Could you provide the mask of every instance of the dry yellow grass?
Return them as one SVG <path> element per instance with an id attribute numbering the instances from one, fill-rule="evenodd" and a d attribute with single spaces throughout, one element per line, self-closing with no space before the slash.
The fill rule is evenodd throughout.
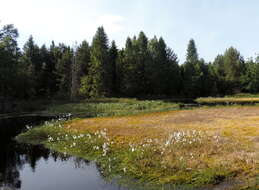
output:
<path id="1" fill-rule="evenodd" d="M 259 103 L 259 98 L 257 97 L 227 97 L 221 98 L 210 97 L 206 98 L 200 98 L 196 99 L 196 102 L 203 104 L 201 103 L 210 103 L 208 104 L 213 103 L 211 104 L 216 103 L 214 104 L 221 103 Z"/>
<path id="2" fill-rule="evenodd" d="M 140 141 L 145 138 L 153 139 L 156 138 L 166 138 L 171 133 L 175 131 L 186 130 L 192 130 L 205 131 L 212 136 L 217 135 L 230 139 L 237 143 L 234 151 L 233 148 L 233 143 L 231 150 L 221 152 L 219 149 L 215 155 L 212 150 L 205 150 L 204 148 L 197 151 L 204 152 L 212 151 L 206 155 L 212 155 L 205 159 L 210 159 L 205 162 L 214 164 L 228 162 L 228 164 L 233 164 L 233 167 L 242 167 L 244 166 L 235 165 L 236 160 L 240 160 L 244 159 L 248 162 L 251 162 L 251 170 L 248 169 L 248 172 L 253 170 L 253 174 L 258 174 L 259 154 L 259 107 L 247 106 L 245 107 L 231 107 L 209 108 L 202 108 L 191 110 L 172 111 L 159 113 L 143 114 L 134 116 L 116 117 L 97 118 L 77 120 L 65 126 L 71 130 L 75 130 L 80 132 L 89 131 L 94 132 L 106 128 L 110 136 L 115 138 L 122 143 L 135 142 Z M 200 165 L 194 160 L 193 160 L 193 164 Z M 225 147 L 228 147 L 228 142 L 225 142 Z"/>
<path id="3" fill-rule="evenodd" d="M 82 131 L 94 131 L 106 128 L 108 129 L 110 135 L 117 136 L 141 138 L 146 137 L 161 137 L 175 130 L 191 129 L 214 132 L 225 135 L 231 136 L 234 138 L 246 140 L 255 144 L 259 136 L 259 107 L 247 106 L 245 107 L 237 107 L 203 108 L 192 110 L 173 111 L 156 113 L 144 114 L 120 117 L 109 117 L 99 118 L 83 119 L 74 121 L 66 126 L 73 130 Z"/>
<path id="4" fill-rule="evenodd" d="M 107 156 L 117 160 L 113 165 L 115 167 L 114 171 L 124 171 L 126 167 L 128 175 L 138 178 L 142 178 L 145 181 L 154 180 L 159 184 L 175 183 L 178 184 L 191 184 L 194 186 L 199 186 L 211 184 L 215 185 L 225 179 L 229 178 L 241 181 L 245 184 L 248 180 L 252 181 L 252 186 L 258 187 L 256 180 L 259 173 L 259 107 L 251 106 L 239 107 L 200 108 L 192 110 L 184 110 L 153 113 L 119 117 L 109 117 L 73 120 L 66 123 L 55 132 L 53 128 L 48 126 L 32 130 L 28 132 L 27 136 L 44 134 L 60 140 L 52 141 L 48 145 L 56 150 L 69 152 L 87 158 L 90 153 L 94 159 L 103 154 L 96 152 L 96 145 L 103 147 L 109 146 L 108 155 L 104 147 L 105 153 L 100 162 L 103 163 L 108 160 Z M 88 135 L 95 137 L 99 139 L 99 135 L 104 133 L 107 142 L 95 143 L 88 139 Z M 69 134 L 75 136 L 84 137 L 77 140 L 78 147 L 68 148 L 75 142 L 65 138 Z M 235 187 L 230 188 L 234 190 L 239 189 Z"/>

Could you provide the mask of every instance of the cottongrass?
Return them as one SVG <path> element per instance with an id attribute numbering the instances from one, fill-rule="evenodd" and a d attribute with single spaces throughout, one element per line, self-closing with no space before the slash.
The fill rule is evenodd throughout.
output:
<path id="1" fill-rule="evenodd" d="M 196 185 L 202 185 L 211 183 L 215 180 L 217 175 L 230 175 L 235 170 L 230 167 L 233 162 L 217 161 L 218 156 L 226 155 L 237 150 L 238 144 L 224 137 L 220 134 L 213 134 L 198 130 L 180 130 L 174 131 L 162 138 L 145 138 L 137 142 L 133 140 L 120 140 L 124 142 L 118 142 L 115 137 L 109 136 L 109 130 L 105 128 L 94 132 L 86 132 L 82 133 L 69 131 L 69 128 L 64 127 L 62 122 L 58 121 L 53 122 L 46 122 L 44 127 L 37 129 L 43 131 L 48 134 L 45 143 L 47 147 L 74 155 L 93 160 L 101 163 L 100 169 L 104 176 L 112 176 L 116 175 L 133 176 L 137 178 L 143 178 L 148 181 L 151 179 L 156 182 L 164 184 L 169 183 L 192 183 Z M 235 158 L 235 162 L 244 165 L 252 164 L 254 161 L 247 157 L 244 153 Z"/>
<path id="2" fill-rule="evenodd" d="M 175 156 L 178 161 L 182 161 L 187 159 L 194 159 L 197 155 L 197 151 L 206 149 L 206 147 L 212 146 L 218 149 L 220 148 L 221 137 L 220 135 L 215 135 L 211 136 L 207 133 L 202 131 L 194 130 L 182 130 L 173 132 L 165 138 L 159 139 L 155 139 L 147 138 L 138 143 L 134 142 L 123 143 L 122 149 L 127 150 L 127 152 L 132 153 L 138 154 L 141 159 L 152 159 L 144 156 L 147 156 L 151 154 L 146 154 L 147 150 L 155 155 L 161 155 L 160 165 L 162 165 L 166 164 L 163 157 L 170 155 Z M 82 149 L 83 145 L 87 147 L 93 151 L 98 151 L 101 157 L 107 157 L 109 160 L 109 153 L 111 149 L 114 149 L 115 142 L 108 136 L 108 131 L 105 127 L 105 129 L 96 131 L 95 133 L 71 134 L 70 132 L 54 134 L 53 136 L 49 135 L 47 141 L 49 143 L 64 143 L 65 149 L 72 148 L 77 148 Z M 59 123 L 55 128 L 63 128 Z M 48 126 L 52 126 L 51 122 Z M 164 169 L 167 165 L 163 166 Z M 68 147 L 65 146 L 67 143 Z M 221 147 L 223 149 L 225 147 Z"/>

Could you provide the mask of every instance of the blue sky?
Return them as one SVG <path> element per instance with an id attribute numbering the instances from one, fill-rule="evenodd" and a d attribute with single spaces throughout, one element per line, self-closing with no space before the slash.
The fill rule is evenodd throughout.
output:
<path id="1" fill-rule="evenodd" d="M 73 45 L 76 41 L 79 43 L 85 39 L 90 43 L 98 26 L 103 25 L 109 37 L 110 41 L 114 39 L 119 47 L 123 47 L 127 37 L 137 35 L 142 29 L 150 39 L 155 35 L 163 37 L 168 45 L 173 49 L 178 56 L 182 64 L 184 60 L 186 52 L 186 47 L 190 38 L 195 39 L 200 57 L 204 58 L 207 61 L 211 61 L 219 54 L 224 52 L 226 48 L 233 46 L 237 48 L 245 58 L 254 57 L 259 53 L 259 0 L 43 0 L 1 0 L 0 13 L 1 25 L 9 23 L 13 23 L 19 30 L 20 36 L 19 41 L 20 47 L 27 40 L 30 34 L 34 36 L 36 42 L 40 45 L 44 43 L 49 44 L 54 38 L 55 42 L 63 42 L 69 45 Z"/>

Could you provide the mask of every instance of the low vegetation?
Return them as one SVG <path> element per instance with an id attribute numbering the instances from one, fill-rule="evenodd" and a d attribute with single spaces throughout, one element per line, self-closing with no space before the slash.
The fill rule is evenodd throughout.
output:
<path id="1" fill-rule="evenodd" d="M 106 116 L 123 115 L 127 115 L 141 113 L 153 112 L 162 111 L 166 111 L 179 109 L 181 104 L 169 101 L 161 100 L 139 100 L 132 98 L 93 98 L 85 100 L 78 101 L 56 100 L 41 100 L 26 102 L 27 101 L 14 102 L 14 106 L 17 108 L 13 110 L 16 114 L 27 112 L 33 113 L 53 115 L 58 114 L 58 115 L 67 114 L 71 114 L 76 115 L 82 117 L 95 117 Z"/>
<path id="2" fill-rule="evenodd" d="M 180 104 L 168 102 L 157 100 L 156 101 L 150 100 L 143 100 L 120 98 L 98 98 L 100 99 L 94 98 L 96 99 L 91 99 L 79 102 L 74 102 L 57 105 L 56 104 L 48 106 L 44 112 L 56 114 L 63 113 L 70 113 L 74 115 L 89 117 L 112 116 L 132 115 L 133 114 L 152 112 L 163 111 L 174 110 L 179 109 Z"/>
<path id="3" fill-rule="evenodd" d="M 163 189 L 170 189 L 182 187 L 188 188 L 199 187 L 207 187 L 211 188 L 220 184 L 224 181 L 235 181 L 235 183 L 229 183 L 228 189 L 258 189 L 259 153 L 257 148 L 259 143 L 259 116 L 259 107 L 238 107 L 212 108 L 211 109 L 201 108 L 192 110 L 172 111 L 140 114 L 131 116 L 115 117 L 106 117 L 87 119 L 77 119 L 70 121 L 62 121 L 46 123 L 41 127 L 34 128 L 16 138 L 21 142 L 26 142 L 45 145 L 47 147 L 64 153 L 73 155 L 96 161 L 100 166 L 102 174 L 108 179 L 119 179 L 125 183 L 125 179 L 133 179 L 126 181 L 142 184 L 148 184 L 146 188 Z"/>
<path id="4" fill-rule="evenodd" d="M 200 104 L 203 105 L 220 105 L 225 104 L 223 105 L 240 104 L 252 104 L 250 105 L 258 104 L 259 102 L 259 94 L 255 94 L 239 93 L 241 94 L 230 95 L 232 96 L 218 97 L 209 97 L 197 98 L 195 101 Z"/>
<path id="5" fill-rule="evenodd" d="M 227 104 L 225 105 L 232 104 L 254 104 L 259 103 L 259 98 L 226 98 L 228 97 L 220 98 L 212 98 L 208 97 L 210 98 L 200 98 L 196 99 L 196 102 L 200 104 L 211 104 L 215 105 L 220 104 Z"/>

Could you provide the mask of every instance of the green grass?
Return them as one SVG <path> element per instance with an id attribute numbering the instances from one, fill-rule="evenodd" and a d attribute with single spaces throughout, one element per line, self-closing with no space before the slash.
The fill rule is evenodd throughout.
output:
<path id="1" fill-rule="evenodd" d="M 100 99 L 91 99 L 83 101 L 71 103 L 67 103 L 58 105 L 54 104 L 47 107 L 44 112 L 56 114 L 57 113 L 66 113 L 77 114 L 78 116 L 89 117 L 114 116 L 119 116 L 143 113 L 162 111 L 166 111 L 179 109 L 179 104 L 176 103 L 166 102 L 158 100 L 152 101 L 154 100 L 139 100 L 135 99 L 115 98 L 104 98 Z"/>
<path id="2" fill-rule="evenodd" d="M 132 98 L 93 98 L 95 99 L 90 99 L 78 101 L 52 100 L 42 100 L 26 101 L 22 101 L 15 103 L 16 107 L 14 108 L 12 113 L 6 113 L 1 115 L 28 113 L 42 114 L 53 115 L 72 114 L 78 117 L 91 117 L 114 116 L 118 116 L 131 115 L 140 113 L 144 113 L 164 111 L 176 110 L 180 108 L 180 103 L 170 102 L 165 101 L 161 100 L 139 100 Z"/>
<path id="3" fill-rule="evenodd" d="M 259 98 L 259 94 L 255 94 L 245 93 L 237 93 L 239 94 L 227 95 L 224 97 L 228 98 Z"/>
<path id="4" fill-rule="evenodd" d="M 195 101 L 200 104 L 205 105 L 223 105 L 244 104 L 254 104 L 252 105 L 259 103 L 259 94 L 241 93 L 237 93 L 239 94 L 228 95 L 224 97 L 205 97 L 197 98 Z"/>
<path id="5" fill-rule="evenodd" d="M 225 105 L 242 104 L 240 105 L 248 104 L 252 104 L 254 105 L 259 103 L 259 97 L 251 97 L 247 98 L 243 97 L 242 98 L 236 97 L 228 97 L 218 98 L 212 97 L 208 97 L 206 98 L 199 98 L 195 100 L 198 103 L 204 105 Z"/>

